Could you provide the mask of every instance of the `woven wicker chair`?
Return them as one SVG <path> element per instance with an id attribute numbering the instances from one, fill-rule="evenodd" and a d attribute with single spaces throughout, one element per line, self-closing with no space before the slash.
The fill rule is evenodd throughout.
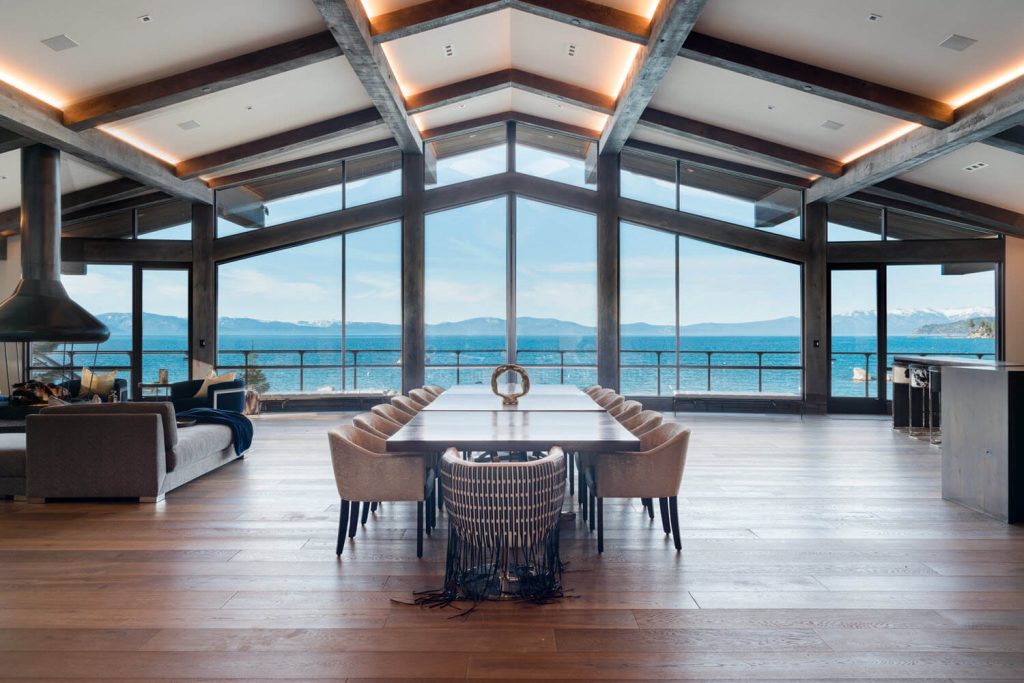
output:
<path id="1" fill-rule="evenodd" d="M 379 404 L 371 407 L 371 412 L 391 421 L 400 426 L 405 424 L 412 420 L 413 416 L 389 404 Z"/>
<path id="2" fill-rule="evenodd" d="M 418 403 L 407 397 L 398 395 L 391 398 L 391 405 L 413 417 L 423 408 Z"/>
<path id="3" fill-rule="evenodd" d="M 559 517 L 564 497 L 565 459 L 562 450 L 554 446 L 544 458 L 525 462 L 479 463 L 463 460 L 456 449 L 449 449 L 443 456 L 440 467 L 449 519 L 449 547 L 444 588 L 428 601 L 447 602 L 462 598 L 477 600 L 511 596 L 542 602 L 560 595 L 561 564 L 558 552 Z"/>
<path id="4" fill-rule="evenodd" d="M 607 411 L 620 422 L 640 414 L 643 410 L 643 406 L 640 402 L 633 400 L 626 400 L 614 408 Z"/>
<path id="5" fill-rule="evenodd" d="M 384 441 L 354 426 L 347 425 L 330 430 L 328 434 L 337 489 L 341 500 L 341 511 L 336 549 L 337 556 L 342 554 L 347 530 L 348 537 L 354 537 L 359 517 L 359 502 L 363 502 L 367 509 L 376 501 L 413 501 L 417 503 L 417 557 L 422 557 L 425 506 L 428 532 L 433 525 L 432 505 L 423 505 L 432 501 L 434 486 L 434 473 L 428 457 L 418 453 L 384 453 Z"/>
<path id="6" fill-rule="evenodd" d="M 603 552 L 604 545 L 603 526 L 603 498 L 658 498 L 661 507 L 663 526 L 666 534 L 671 532 L 677 550 L 681 550 L 681 542 L 677 506 L 677 495 L 682 479 L 687 453 L 690 431 L 677 423 L 666 423 L 641 436 L 641 451 L 594 455 L 590 460 L 586 474 L 590 498 L 589 507 L 596 512 L 589 517 L 592 530 L 596 519 L 598 538 L 598 553 Z"/>
<path id="7" fill-rule="evenodd" d="M 413 389 L 408 392 L 409 397 L 421 407 L 425 407 L 431 403 L 436 397 L 431 393 L 423 389 Z"/>

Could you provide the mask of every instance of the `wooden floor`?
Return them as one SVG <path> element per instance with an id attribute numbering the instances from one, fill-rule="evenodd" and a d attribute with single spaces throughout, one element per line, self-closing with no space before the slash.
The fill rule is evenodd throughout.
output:
<path id="1" fill-rule="evenodd" d="M 445 546 L 444 531 L 427 540 L 424 560 L 416 560 L 413 507 L 385 504 L 337 561 L 333 553 L 338 507 L 324 432 L 344 415 L 271 415 L 258 419 L 256 444 L 247 457 L 174 492 L 160 505 L 0 502 L 0 680 L 297 679 L 363 680 L 564 679 L 591 680 L 1024 680 L 1024 532 L 939 499 L 939 450 L 893 432 L 878 419 L 701 415 L 678 417 L 695 430 L 680 501 L 684 549 L 677 554 L 659 526 L 643 517 L 638 500 L 606 505 L 607 549 L 601 558 L 581 521 L 563 528 L 563 556 L 570 562 L 564 582 L 574 598 L 543 607 L 490 603 L 466 621 L 448 618 L 453 612 L 405 606 L 415 590 L 439 585 Z"/>

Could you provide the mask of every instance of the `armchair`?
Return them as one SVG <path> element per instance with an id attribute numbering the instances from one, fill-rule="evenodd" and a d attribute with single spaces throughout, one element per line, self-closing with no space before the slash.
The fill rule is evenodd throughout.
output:
<path id="1" fill-rule="evenodd" d="M 245 396 L 245 383 L 241 380 L 220 383 L 210 386 L 207 397 L 196 397 L 195 395 L 202 385 L 203 380 L 189 380 L 170 384 L 170 399 L 174 406 L 176 413 L 195 408 L 211 408 L 236 412 L 244 412 Z"/>

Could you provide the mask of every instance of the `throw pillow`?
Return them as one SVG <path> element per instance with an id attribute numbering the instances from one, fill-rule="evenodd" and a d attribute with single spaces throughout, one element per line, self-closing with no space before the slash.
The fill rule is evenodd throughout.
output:
<path id="1" fill-rule="evenodd" d="M 83 367 L 81 374 L 81 384 L 79 394 L 80 398 L 90 399 L 94 396 L 104 397 L 109 395 L 113 389 L 117 374 L 116 370 L 105 373 L 99 374 L 94 373 L 91 369 Z"/>
<path id="2" fill-rule="evenodd" d="M 52 395 L 47 398 L 47 407 L 57 407 L 62 406 L 69 405 L 69 402 L 62 399 Z"/>
<path id="3" fill-rule="evenodd" d="M 214 385 L 227 382 L 235 381 L 236 373 L 232 372 L 217 376 L 214 371 L 211 371 L 194 396 L 196 398 L 204 398 L 208 397 L 209 388 Z"/>

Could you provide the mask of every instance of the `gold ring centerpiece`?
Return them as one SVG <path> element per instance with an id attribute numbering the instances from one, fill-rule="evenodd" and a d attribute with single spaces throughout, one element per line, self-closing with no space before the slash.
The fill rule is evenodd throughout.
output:
<path id="1" fill-rule="evenodd" d="M 517 405 L 519 398 L 527 394 L 530 388 L 530 378 L 525 368 L 519 365 L 513 364 L 502 364 L 495 368 L 492 374 L 491 381 L 492 392 L 496 395 L 501 397 L 504 405 Z M 505 393 L 499 390 L 499 377 L 508 372 L 516 373 L 520 379 L 521 392 L 515 392 Z"/>

